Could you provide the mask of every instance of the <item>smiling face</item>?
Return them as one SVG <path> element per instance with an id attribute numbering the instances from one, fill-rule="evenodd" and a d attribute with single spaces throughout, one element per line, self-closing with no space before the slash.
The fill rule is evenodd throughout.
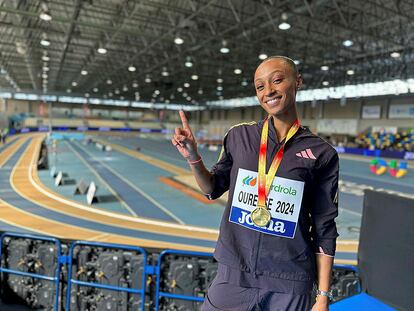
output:
<path id="1" fill-rule="evenodd" d="M 270 116 L 281 117 L 284 115 L 296 114 L 295 101 L 296 93 L 302 82 L 301 76 L 297 74 L 294 67 L 288 63 L 288 61 L 282 58 L 275 58 L 266 60 L 259 65 L 255 73 L 254 82 L 256 94 L 262 107 Z"/>

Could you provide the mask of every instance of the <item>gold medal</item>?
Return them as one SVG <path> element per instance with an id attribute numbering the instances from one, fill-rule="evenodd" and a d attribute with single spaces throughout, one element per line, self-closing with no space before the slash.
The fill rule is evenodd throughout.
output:
<path id="1" fill-rule="evenodd" d="M 260 206 L 251 212 L 251 218 L 254 224 L 259 227 L 264 227 L 269 223 L 271 219 L 271 215 L 269 211 L 266 207 L 260 207 Z"/>

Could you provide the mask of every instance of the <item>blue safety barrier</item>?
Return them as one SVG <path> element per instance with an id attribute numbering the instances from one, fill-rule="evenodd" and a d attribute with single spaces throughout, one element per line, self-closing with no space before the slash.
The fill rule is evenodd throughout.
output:
<path id="1" fill-rule="evenodd" d="M 55 297 L 54 310 L 59 310 L 59 290 L 60 278 L 61 264 L 66 263 L 66 256 L 62 256 L 61 251 L 61 244 L 59 240 L 55 238 L 46 237 L 38 236 L 30 234 L 21 234 L 5 232 L 1 235 L 0 242 L 0 258 L 2 258 L 3 242 L 4 238 L 7 237 L 21 238 L 34 240 L 38 240 L 52 242 L 56 245 L 58 257 L 56 263 L 57 263 L 56 268 L 55 275 L 52 277 L 39 274 L 25 272 L 17 270 L 9 269 L 3 267 L 2 265 L 3 261 L 1 261 L 0 266 L 0 272 L 35 278 L 55 282 Z"/>
<path id="2" fill-rule="evenodd" d="M 203 298 L 199 297 L 183 295 L 173 294 L 166 292 L 160 292 L 161 270 L 161 265 L 164 257 L 171 254 L 198 257 L 213 257 L 213 253 L 197 252 L 184 251 L 174 250 L 165 250 L 160 253 L 158 259 L 156 271 L 156 292 L 154 300 L 155 300 L 155 311 L 159 311 L 159 301 L 161 297 L 171 298 L 192 301 L 199 302 L 203 302 L 204 300 Z"/>
<path id="3" fill-rule="evenodd" d="M 142 248 L 133 246 L 129 246 L 107 243 L 103 243 L 83 241 L 76 241 L 71 244 L 68 259 L 68 283 L 66 295 L 66 311 L 70 310 L 71 284 L 82 286 L 94 287 L 97 288 L 125 292 L 133 294 L 137 294 L 141 295 L 142 299 L 142 311 L 146 310 L 145 309 L 145 289 L 146 285 L 147 265 L 147 255 L 146 251 Z M 97 283 L 80 281 L 78 280 L 72 279 L 72 267 L 73 251 L 76 246 L 85 246 L 98 247 L 127 250 L 130 251 L 134 251 L 143 255 L 144 257 L 144 264 L 142 278 L 142 283 L 141 289 L 128 288 L 116 286 L 106 285 Z"/>
<path id="4" fill-rule="evenodd" d="M 79 286 L 83 286 L 141 295 L 141 311 L 145 310 L 146 279 L 148 275 L 156 275 L 156 290 L 154 299 L 155 307 L 155 311 L 159 311 L 160 301 L 161 297 L 198 302 L 203 302 L 204 298 L 200 297 L 177 294 L 161 291 L 160 286 L 162 278 L 161 275 L 161 267 L 164 261 L 165 256 L 170 255 L 175 255 L 187 257 L 193 257 L 214 258 L 212 253 L 172 250 L 165 250 L 160 253 L 156 266 L 148 265 L 147 262 L 148 255 L 144 249 L 140 247 L 114 244 L 83 241 L 76 241 L 71 243 L 69 252 L 67 256 L 62 254 L 61 242 L 55 238 L 45 237 L 28 234 L 6 232 L 0 236 L 0 258 L 2 258 L 4 240 L 6 237 L 27 239 L 45 241 L 54 243 L 57 249 L 56 268 L 54 276 L 49 276 L 10 269 L 3 267 L 4 262 L 0 263 L 0 272 L 50 281 L 55 283 L 54 310 L 59 310 L 59 301 L 62 301 L 59 296 L 60 277 L 62 265 L 67 265 L 68 277 L 66 296 L 66 303 L 65 310 L 70 311 L 71 288 L 72 284 Z M 134 288 L 115 286 L 77 280 L 72 278 L 72 268 L 74 249 L 78 246 L 83 246 L 107 248 L 111 249 L 133 251 L 143 256 L 143 268 L 141 284 L 141 288 Z M 358 267 L 350 265 L 335 264 L 334 269 L 342 269 L 358 273 Z M 359 282 L 357 291 L 361 294 L 361 286 Z"/>

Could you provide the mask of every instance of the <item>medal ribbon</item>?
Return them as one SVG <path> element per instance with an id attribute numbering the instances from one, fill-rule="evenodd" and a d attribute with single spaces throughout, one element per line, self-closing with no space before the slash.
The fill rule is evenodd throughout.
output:
<path id="1" fill-rule="evenodd" d="M 272 183 L 281 162 L 283 157 L 284 152 L 284 148 L 287 142 L 293 137 L 300 127 L 300 123 L 297 118 L 294 123 L 289 130 L 284 143 L 278 151 L 273 160 L 269 169 L 267 176 L 266 175 L 266 161 L 267 147 L 268 135 L 269 117 L 267 117 L 264 122 L 261 135 L 260 148 L 259 152 L 258 173 L 258 202 L 257 206 L 260 207 L 265 208 L 265 203 Z"/>

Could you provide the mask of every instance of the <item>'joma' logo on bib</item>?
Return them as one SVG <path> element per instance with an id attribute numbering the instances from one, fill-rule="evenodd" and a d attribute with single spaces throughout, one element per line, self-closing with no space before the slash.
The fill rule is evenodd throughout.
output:
<path id="1" fill-rule="evenodd" d="M 257 178 L 253 178 L 253 177 L 248 176 L 246 177 L 242 180 L 242 183 L 245 185 L 255 186 L 257 181 Z"/>
<path id="2" fill-rule="evenodd" d="M 286 231 L 285 227 L 283 222 L 270 220 L 269 224 L 265 228 L 269 231 L 273 231 L 279 233 L 285 233 Z M 245 211 L 241 211 L 241 215 L 238 219 L 238 222 L 241 224 L 246 224 L 251 226 L 255 225 L 254 224 L 251 219 L 250 213 Z"/>
<path id="3" fill-rule="evenodd" d="M 276 185 L 272 184 L 270 188 L 270 191 L 273 191 L 283 193 L 289 195 L 296 196 L 297 192 L 294 188 L 290 187 L 284 187 L 280 185 Z"/>

